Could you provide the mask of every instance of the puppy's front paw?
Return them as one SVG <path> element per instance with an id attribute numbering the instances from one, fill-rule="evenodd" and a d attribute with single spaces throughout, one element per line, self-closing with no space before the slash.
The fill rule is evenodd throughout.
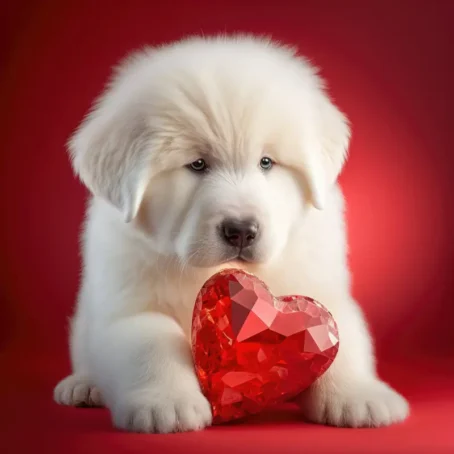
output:
<path id="1" fill-rule="evenodd" d="M 90 380 L 86 377 L 73 374 L 60 381 L 54 389 L 54 400 L 61 405 L 76 406 L 92 406 L 97 407 L 103 405 L 103 401 L 99 390 L 91 384 Z"/>
<path id="2" fill-rule="evenodd" d="M 181 391 L 171 393 L 161 390 L 147 391 L 134 393 L 122 398 L 112 410 L 114 425 L 118 428 L 134 432 L 153 433 L 161 433 L 178 432 L 200 430 L 211 424 L 212 416 L 210 404 L 199 390 Z"/>
<path id="3" fill-rule="evenodd" d="M 344 386 L 328 385 L 315 386 L 301 395 L 301 404 L 304 415 L 313 422 L 337 426 L 352 427 L 374 427 L 385 426 L 402 421 L 409 415 L 409 403 L 399 394 L 383 382 L 374 379 L 370 381 L 345 384 Z"/>

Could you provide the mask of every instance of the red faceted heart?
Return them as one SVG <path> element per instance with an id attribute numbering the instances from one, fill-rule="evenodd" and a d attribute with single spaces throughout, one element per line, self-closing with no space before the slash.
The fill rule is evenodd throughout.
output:
<path id="1" fill-rule="evenodd" d="M 301 296 L 288 296 L 275 298 L 264 283 L 256 277 L 241 270 L 225 270 L 210 278 L 203 286 L 196 300 L 192 323 L 192 348 L 196 372 L 203 392 L 211 404 L 214 423 L 220 423 L 257 413 L 264 408 L 294 397 L 310 385 L 328 369 L 337 354 L 339 343 L 337 327 L 331 315 L 321 304 L 310 298 Z"/>

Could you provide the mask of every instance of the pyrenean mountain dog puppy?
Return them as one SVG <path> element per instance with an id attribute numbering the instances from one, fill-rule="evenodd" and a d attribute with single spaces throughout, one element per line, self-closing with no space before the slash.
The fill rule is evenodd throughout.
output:
<path id="1" fill-rule="evenodd" d="M 326 306 L 337 320 L 341 340 L 339 353 L 329 371 L 299 398 L 302 414 L 311 421 L 341 426 L 382 426 L 403 420 L 409 414 L 407 401 L 377 377 L 371 340 L 361 311 L 351 295 L 343 214 L 344 200 L 336 180 L 346 158 L 349 141 L 349 127 L 345 116 L 332 103 L 315 68 L 289 48 L 258 37 L 192 38 L 161 47 L 135 53 L 121 63 L 105 91 L 68 143 L 75 170 L 92 194 L 83 237 L 83 278 L 77 306 L 71 325 L 72 374 L 56 385 L 55 401 L 68 405 L 105 405 L 110 409 L 115 427 L 139 432 L 168 432 L 201 429 L 211 423 L 211 408 L 201 391 L 193 369 L 189 339 L 194 299 L 205 280 L 224 267 L 240 267 L 261 277 L 275 294 L 301 294 L 311 296 Z"/>

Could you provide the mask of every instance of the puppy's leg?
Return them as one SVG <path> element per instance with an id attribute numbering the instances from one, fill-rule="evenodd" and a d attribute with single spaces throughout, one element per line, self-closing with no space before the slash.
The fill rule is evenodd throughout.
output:
<path id="1" fill-rule="evenodd" d="M 332 313 L 336 320 L 339 328 L 340 344 L 338 355 L 329 369 L 317 382 L 301 395 L 301 404 L 305 417 L 314 422 L 338 426 L 355 427 L 375 427 L 387 425 L 404 420 L 410 411 L 407 401 L 389 386 L 378 378 L 376 374 L 371 342 L 364 319 L 359 308 L 354 301 L 348 301 L 342 306 L 337 305 Z"/>
<path id="2" fill-rule="evenodd" d="M 101 327 L 96 342 L 92 347 L 94 355 L 93 364 L 95 379 L 112 414 L 114 425 L 119 428 L 139 432 L 162 432 L 185 431 L 201 429 L 211 423 L 211 412 L 210 405 L 201 392 L 194 370 L 189 344 L 180 327 L 172 318 L 162 314 L 148 312 L 123 318 Z"/>
<path id="3" fill-rule="evenodd" d="M 88 356 L 88 347 L 87 349 L 89 322 L 88 317 L 84 317 L 84 307 L 83 294 L 81 293 L 76 313 L 71 321 L 70 342 L 70 348 L 72 368 L 72 374 L 59 382 L 54 390 L 54 400 L 61 405 L 76 406 L 92 406 L 96 407 L 104 405 L 99 391 L 93 384 L 89 373 Z"/>

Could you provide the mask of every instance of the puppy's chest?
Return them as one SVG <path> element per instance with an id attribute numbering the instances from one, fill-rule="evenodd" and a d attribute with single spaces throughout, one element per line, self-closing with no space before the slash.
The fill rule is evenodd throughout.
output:
<path id="1" fill-rule="evenodd" d="M 192 316 L 196 299 L 199 292 L 205 280 L 194 278 L 196 279 L 186 280 L 176 279 L 172 281 L 162 281 L 156 284 L 153 290 L 155 294 L 154 302 L 157 301 L 158 310 L 169 315 L 179 323 L 187 336 L 190 336 L 192 320 Z"/>

